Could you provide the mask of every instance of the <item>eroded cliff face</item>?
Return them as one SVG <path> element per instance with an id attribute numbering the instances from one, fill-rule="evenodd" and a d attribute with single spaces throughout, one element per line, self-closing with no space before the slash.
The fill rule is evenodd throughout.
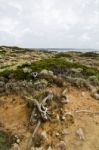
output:
<path id="1" fill-rule="evenodd" d="M 90 96 L 90 93 L 85 90 L 77 90 L 79 89 L 73 87 L 69 87 L 69 91 L 68 94 L 69 100 L 70 100 L 68 104 L 61 104 L 61 99 L 57 100 L 57 99 L 51 101 L 49 105 L 47 104 L 48 105 L 49 117 L 50 119 L 46 121 L 42 121 L 42 122 L 37 132 L 34 137 L 32 145 L 32 147 L 41 147 L 46 150 L 49 146 L 53 149 L 57 149 L 56 146 L 62 141 L 64 141 L 65 145 L 63 144 L 66 148 L 71 150 L 75 148 L 75 149 L 79 150 L 79 149 L 83 150 L 85 148 L 89 150 L 90 148 L 94 150 L 99 148 L 99 144 L 98 140 L 99 132 L 99 103 L 95 99 Z M 16 95 L 10 94 L 12 95 L 2 96 L 0 98 L 1 107 L 0 110 L 0 125 L 1 131 L 5 131 L 9 136 L 11 141 L 8 141 L 10 142 L 10 146 L 14 147 L 16 142 L 17 143 L 19 148 L 23 150 L 27 147 L 28 142 L 37 124 L 37 122 L 31 124 L 30 121 L 31 111 L 36 107 L 29 107 L 27 103 L 22 97 Z M 47 90 L 52 90 L 54 94 L 54 95 L 61 94 L 62 90 L 61 88 L 58 88 L 54 86 L 50 88 Z M 1 148 L 2 146 L 2 139 L 0 142 Z M 5 144 L 7 147 L 8 140 L 7 140 Z M 78 132 L 83 132 L 83 137 L 81 133 Z M 80 128 L 83 131 L 79 131 Z"/>
<path id="2" fill-rule="evenodd" d="M 99 83 L 99 68 L 98 64 L 99 56 L 95 54 L 91 53 L 86 54 L 70 52 L 66 53 L 48 52 L 33 50 L 32 51 L 25 49 L 6 47 L 2 47 L 0 50 L 0 150 L 7 150 L 9 149 L 14 150 L 23 150 L 27 149 L 36 150 L 75 150 L 98 150 L 99 148 Z"/>

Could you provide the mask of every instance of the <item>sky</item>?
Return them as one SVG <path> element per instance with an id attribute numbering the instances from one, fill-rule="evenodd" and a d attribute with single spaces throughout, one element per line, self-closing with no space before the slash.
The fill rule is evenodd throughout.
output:
<path id="1" fill-rule="evenodd" d="M 99 0 L 0 0 L 0 45 L 5 45 L 16 46 L 32 48 L 90 48 L 99 49 Z"/>

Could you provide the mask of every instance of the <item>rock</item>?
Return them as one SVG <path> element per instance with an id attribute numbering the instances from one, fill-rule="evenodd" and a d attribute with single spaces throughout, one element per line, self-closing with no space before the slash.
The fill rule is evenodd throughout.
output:
<path id="1" fill-rule="evenodd" d="M 43 131 L 41 134 L 45 140 L 48 140 L 46 131 Z"/>
<path id="2" fill-rule="evenodd" d="M 60 135 L 59 132 L 56 132 L 55 135 L 58 136 Z"/>
<path id="3" fill-rule="evenodd" d="M 61 119 L 63 122 L 65 120 L 65 116 L 62 116 Z"/>
<path id="4" fill-rule="evenodd" d="M 66 150 L 66 145 L 64 141 L 59 141 L 61 142 L 57 143 L 55 147 L 58 149 L 56 150 Z"/>
<path id="5" fill-rule="evenodd" d="M 20 139 L 18 138 L 16 141 L 17 145 L 18 144 L 20 143 Z"/>
<path id="6" fill-rule="evenodd" d="M 20 143 L 20 139 L 19 139 L 18 135 L 13 136 L 15 137 L 17 145 L 18 144 Z"/>
<path id="7" fill-rule="evenodd" d="M 82 128 L 79 128 L 76 132 L 77 135 L 79 136 L 80 140 L 85 140 L 85 136 Z"/>

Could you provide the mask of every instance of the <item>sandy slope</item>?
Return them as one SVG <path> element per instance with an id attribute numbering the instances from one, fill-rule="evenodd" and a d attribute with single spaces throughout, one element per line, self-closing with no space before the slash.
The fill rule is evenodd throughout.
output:
<path id="1" fill-rule="evenodd" d="M 47 135 L 47 138 L 43 144 L 43 146 L 50 145 L 54 145 L 59 142 L 59 141 L 64 140 L 66 144 L 67 150 L 98 150 L 99 148 L 99 114 L 85 113 L 86 112 L 78 113 L 74 113 L 74 111 L 78 109 L 81 110 L 83 109 L 90 110 L 93 112 L 98 112 L 99 110 L 99 102 L 92 98 L 91 98 L 89 93 L 84 90 L 83 91 L 73 88 L 70 87 L 69 90 L 68 94 L 70 98 L 70 103 L 65 105 L 63 109 L 65 114 L 66 113 L 70 112 L 73 116 L 74 122 L 67 116 L 64 121 L 60 122 L 47 122 L 41 125 L 41 127 L 38 132 L 41 132 L 46 131 Z M 31 111 L 27 106 L 25 102 L 18 96 L 14 95 L 10 95 L 8 96 L 4 96 L 0 97 L 0 124 L 1 128 L 8 130 L 6 131 L 11 131 L 14 135 L 16 134 L 20 137 L 21 141 L 19 145 L 20 145 L 21 150 L 25 150 L 26 145 L 28 139 L 30 135 L 30 131 L 33 130 L 29 125 L 29 119 Z M 80 127 L 83 131 L 85 138 L 85 140 L 80 140 L 79 136 L 75 133 Z M 56 136 L 55 134 L 59 132 L 61 133 L 64 129 L 68 132 L 65 136 L 60 134 L 61 135 Z M 61 91 L 61 89 L 54 88 L 51 89 L 56 93 Z M 53 115 L 58 115 L 58 109 L 55 113 L 57 113 Z M 54 147 L 53 150 L 55 149 Z"/>

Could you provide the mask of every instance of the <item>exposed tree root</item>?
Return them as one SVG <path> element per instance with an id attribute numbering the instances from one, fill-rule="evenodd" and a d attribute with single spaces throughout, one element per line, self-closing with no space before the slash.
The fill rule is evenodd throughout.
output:
<path id="1" fill-rule="evenodd" d="M 33 139 L 35 136 L 35 135 L 37 132 L 41 124 L 41 120 L 39 120 L 32 134 L 32 135 L 29 140 L 27 146 L 26 150 L 30 150 L 33 143 Z"/>
<path id="2" fill-rule="evenodd" d="M 37 133 L 39 127 L 40 127 L 42 120 L 48 120 L 48 109 L 49 108 L 45 107 L 45 105 L 47 101 L 47 100 L 51 100 L 53 97 L 53 93 L 52 92 L 48 93 L 48 96 L 43 99 L 41 103 L 38 102 L 38 100 L 27 97 L 25 97 L 26 99 L 34 103 L 35 107 L 36 106 L 33 110 L 31 114 L 30 121 L 31 123 L 35 123 L 36 119 L 35 121 L 35 114 L 36 116 L 38 112 L 40 113 L 41 118 L 38 119 L 37 117 L 37 123 L 36 127 L 33 132 L 32 136 L 29 140 L 28 144 L 27 145 L 27 149 L 25 150 L 30 150 L 31 147 L 33 143 L 33 138 L 34 138 L 36 133 Z M 39 111 L 37 112 L 35 111 Z"/>

